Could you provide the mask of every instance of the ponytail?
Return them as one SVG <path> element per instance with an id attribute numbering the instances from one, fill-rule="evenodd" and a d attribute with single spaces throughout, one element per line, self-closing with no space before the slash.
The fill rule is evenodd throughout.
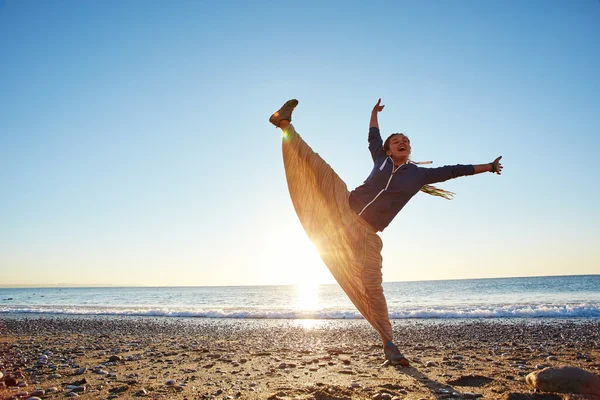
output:
<path id="1" fill-rule="evenodd" d="M 455 194 L 455 193 L 441 189 L 431 185 L 425 185 L 419 190 L 425 193 L 430 195 L 444 198 L 448 200 L 452 200 Z"/>

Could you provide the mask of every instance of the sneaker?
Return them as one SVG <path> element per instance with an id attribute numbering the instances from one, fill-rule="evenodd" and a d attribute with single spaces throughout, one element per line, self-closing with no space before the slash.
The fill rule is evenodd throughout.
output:
<path id="1" fill-rule="evenodd" d="M 398 365 L 409 368 L 410 364 L 407 358 L 399 352 L 398 348 L 389 340 L 384 347 L 384 353 L 387 361 L 385 362 L 388 364 L 394 365 Z"/>
<path id="2" fill-rule="evenodd" d="M 279 127 L 282 120 L 287 120 L 291 122 L 292 118 L 291 118 L 293 110 L 298 104 L 298 100 L 294 99 L 288 101 L 276 112 L 272 114 L 269 120 L 275 127 Z"/>

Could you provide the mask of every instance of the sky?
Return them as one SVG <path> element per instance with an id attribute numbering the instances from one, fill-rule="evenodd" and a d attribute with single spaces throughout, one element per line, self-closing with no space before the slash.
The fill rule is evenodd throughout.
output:
<path id="1" fill-rule="evenodd" d="M 297 220 L 287 189 L 281 154 L 281 133 L 268 123 L 269 116 L 291 97 L 300 100 L 292 120 L 297 130 L 352 189 L 363 182 L 373 166 L 366 144 L 370 112 L 379 97 L 386 108 L 378 117 L 383 136 L 404 131 L 411 140 L 414 160 L 434 160 L 433 166 L 488 163 L 502 155 L 503 175 L 484 174 L 447 181 L 438 186 L 457 193 L 453 201 L 417 194 L 383 233 L 383 281 L 431 280 L 600 273 L 600 184 L 597 152 L 600 144 L 600 0 L 503 1 L 258 1 L 56 0 L 0 0 L 0 285 L 134 285 L 173 286 L 297 284 L 334 282 Z"/>

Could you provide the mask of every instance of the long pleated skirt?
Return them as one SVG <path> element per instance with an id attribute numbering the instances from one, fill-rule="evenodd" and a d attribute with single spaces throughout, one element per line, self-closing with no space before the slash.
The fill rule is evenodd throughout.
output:
<path id="1" fill-rule="evenodd" d="M 349 206 L 349 192 L 345 183 L 325 161 L 307 145 L 291 124 L 284 134 L 282 146 L 284 164 L 289 191 L 295 210 L 301 223 L 309 238 L 317 248 L 321 258 L 345 293 L 363 316 L 379 333 L 384 342 L 394 339 L 382 286 L 382 242 L 376 231 L 358 216 Z"/>

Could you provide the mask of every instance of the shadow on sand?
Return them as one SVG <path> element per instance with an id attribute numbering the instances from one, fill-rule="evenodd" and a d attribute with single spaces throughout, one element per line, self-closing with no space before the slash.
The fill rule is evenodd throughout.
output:
<path id="1" fill-rule="evenodd" d="M 406 375 L 411 377 L 423 385 L 422 386 L 429 390 L 435 399 L 463 398 L 462 391 L 456 389 L 451 385 L 458 386 L 478 387 L 483 386 L 493 381 L 493 379 L 484 376 L 476 375 L 461 376 L 460 378 L 455 379 L 442 383 L 431 379 L 415 368 L 413 367 L 407 368 L 397 368 L 398 373 Z"/>

